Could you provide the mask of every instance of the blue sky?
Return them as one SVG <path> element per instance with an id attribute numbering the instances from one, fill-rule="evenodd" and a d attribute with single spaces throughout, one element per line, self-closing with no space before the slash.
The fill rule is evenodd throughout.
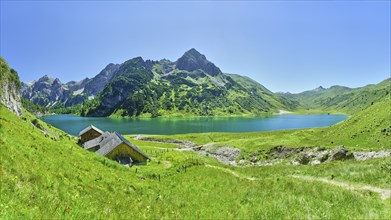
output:
<path id="1" fill-rule="evenodd" d="M 137 56 L 141 56 L 145 59 L 159 60 L 165 58 L 174 61 L 190 48 L 196 48 L 225 72 L 249 76 L 273 91 L 283 91 L 298 92 L 314 88 L 320 85 L 327 87 L 338 84 L 353 87 L 357 87 L 379 82 L 390 77 L 390 1 L 210 1 L 191 1 L 187 2 L 173 1 L 120 1 L 116 2 L 102 1 L 60 1 L 56 2 L 42 1 L 1 1 L 1 26 L 0 53 L 19 74 L 22 81 L 27 82 L 47 74 L 64 82 L 96 76 L 108 63 L 120 63 Z"/>

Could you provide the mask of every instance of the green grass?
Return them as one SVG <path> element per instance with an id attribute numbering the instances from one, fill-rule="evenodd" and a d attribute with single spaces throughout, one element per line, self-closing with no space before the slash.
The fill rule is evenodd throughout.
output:
<path id="1" fill-rule="evenodd" d="M 193 152 L 175 151 L 176 145 L 139 141 L 134 141 L 127 136 L 134 143 L 154 159 L 147 165 L 128 168 L 91 152 L 81 149 L 74 138 L 48 125 L 26 112 L 19 118 L 0 105 L 0 144 L 1 148 L 0 173 L 1 180 L 0 219 L 74 218 L 78 219 L 105 218 L 157 218 L 170 219 L 174 218 L 195 219 L 260 219 L 291 218 L 370 219 L 389 219 L 391 207 L 391 199 L 381 200 L 378 194 L 367 191 L 358 192 L 325 183 L 296 179 L 291 176 L 298 175 L 327 178 L 334 176 L 334 180 L 361 185 L 370 185 L 390 189 L 390 158 L 385 158 L 363 161 L 331 162 L 315 166 L 286 166 L 280 165 L 265 167 L 230 167 L 219 164 L 214 158 L 199 155 Z M 387 115 L 387 110 L 381 110 L 390 104 L 389 99 L 375 105 L 365 113 L 359 114 L 331 128 L 234 134 L 220 133 L 178 135 L 160 137 L 191 140 L 199 144 L 214 142 L 216 144 L 235 146 L 250 152 L 282 144 L 289 146 L 317 145 L 330 146 L 345 142 L 348 147 L 362 149 L 376 149 L 391 148 L 387 144 L 387 138 L 380 138 L 385 133 L 380 130 L 390 122 L 363 117 L 371 111 L 380 116 Z M 227 169 L 246 177 L 257 177 L 254 181 L 238 177 L 221 169 Z M 40 124 L 42 129 L 46 130 L 47 136 L 31 123 Z M 378 139 L 373 144 L 356 146 L 358 142 L 371 143 Z M 349 138 L 352 131 L 358 133 L 356 138 Z M 361 133 L 372 126 L 373 132 Z M 336 142 L 330 145 L 331 138 Z"/>
<path id="2" fill-rule="evenodd" d="M 390 97 L 387 97 L 376 103 L 367 109 L 352 116 L 346 120 L 328 128 L 288 130 L 244 133 L 214 133 L 192 134 L 187 134 L 164 136 L 156 136 L 162 139 L 174 139 L 189 140 L 201 145 L 209 143 L 213 143 L 218 146 L 222 146 L 226 145 L 238 148 L 247 151 L 253 152 L 259 150 L 268 150 L 273 147 L 283 145 L 292 147 L 303 146 L 320 146 L 328 148 L 332 148 L 338 146 L 343 145 L 351 150 L 372 150 L 391 149 L 391 115 L 390 111 L 391 101 Z"/>
<path id="3" fill-rule="evenodd" d="M 295 175 L 312 176 L 312 177 L 332 179 L 336 181 L 354 183 L 360 185 L 369 185 L 391 189 L 391 158 L 387 158 L 381 158 L 362 161 L 348 160 L 350 161 L 340 161 L 328 162 L 313 166 L 309 165 L 289 166 L 283 165 L 265 166 L 260 168 L 258 167 L 228 167 L 231 169 L 248 176 L 256 178 L 280 178 L 284 176 Z"/>
<path id="4" fill-rule="evenodd" d="M 227 173 L 219 172 L 212 168 L 203 167 L 199 169 L 191 169 L 186 175 L 180 176 L 175 176 L 168 181 L 162 182 L 171 190 L 167 193 L 162 193 L 161 197 L 177 211 L 173 213 L 175 217 L 188 217 L 204 219 L 241 219 L 245 218 L 256 219 L 284 218 L 288 219 L 297 218 L 325 218 L 342 219 L 347 217 L 346 212 L 351 213 L 350 217 L 367 217 L 378 218 L 385 217 L 378 214 L 375 210 L 382 207 L 382 204 L 375 204 L 376 197 L 367 197 L 365 202 L 360 200 L 364 198 L 356 195 L 342 189 L 324 184 L 315 184 L 284 177 L 259 181 L 242 180 Z M 178 200 L 178 195 L 186 195 L 186 200 Z M 198 192 L 189 194 L 188 192 Z"/>
<path id="5" fill-rule="evenodd" d="M 307 91 L 297 94 L 286 94 L 284 95 L 293 100 L 298 101 L 303 108 L 302 110 L 298 109 L 303 112 L 308 111 L 319 110 L 325 112 L 330 112 L 335 113 L 335 112 L 352 114 L 357 113 L 361 111 L 366 109 L 372 105 L 385 97 L 390 96 L 391 90 L 391 78 L 388 78 L 380 83 L 352 89 L 350 88 L 339 86 L 333 86 L 327 89 L 319 91 Z"/>

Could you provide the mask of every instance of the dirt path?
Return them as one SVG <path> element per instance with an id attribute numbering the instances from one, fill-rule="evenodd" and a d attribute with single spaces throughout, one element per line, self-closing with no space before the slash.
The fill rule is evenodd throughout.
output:
<path id="1" fill-rule="evenodd" d="M 215 166 L 209 164 L 205 164 L 206 167 L 209 167 L 220 170 L 226 173 L 228 173 L 240 179 L 244 179 L 252 181 L 259 180 L 260 180 L 260 179 L 252 177 L 250 177 L 239 174 L 236 172 L 232 170 L 226 168 Z"/>
<path id="2" fill-rule="evenodd" d="M 347 190 L 352 191 L 360 191 L 362 190 L 374 192 L 380 195 L 381 199 L 385 200 L 391 198 L 391 189 L 385 189 L 368 185 L 361 186 L 354 184 L 344 182 L 340 182 L 324 178 L 320 178 L 308 176 L 293 175 L 289 177 L 291 177 L 302 180 L 311 181 L 321 182 L 336 186 L 341 187 Z M 242 175 L 232 170 L 225 168 L 206 164 L 205 166 L 220 170 L 226 173 L 228 173 L 238 178 L 253 181 L 259 180 L 263 180 L 266 178 L 258 178 Z"/>
<path id="3" fill-rule="evenodd" d="M 379 194 L 381 198 L 381 199 L 385 200 L 386 199 L 391 198 L 391 189 L 385 189 L 368 185 L 364 185 L 362 186 L 354 184 L 344 182 L 340 182 L 323 178 L 315 178 L 317 177 L 306 176 L 292 175 L 292 177 L 303 180 L 310 181 L 314 181 L 326 183 L 331 185 L 338 186 L 351 191 L 358 191 L 362 190 L 371 191 Z"/>
<path id="4" fill-rule="evenodd" d="M 186 148 L 169 148 L 159 147 L 147 146 L 148 148 L 153 149 L 157 149 L 167 151 L 193 151 L 192 149 Z"/>

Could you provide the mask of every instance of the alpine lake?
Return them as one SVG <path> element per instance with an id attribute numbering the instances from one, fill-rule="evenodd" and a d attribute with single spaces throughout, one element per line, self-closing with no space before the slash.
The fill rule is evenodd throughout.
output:
<path id="1" fill-rule="evenodd" d="M 42 120 L 72 135 L 78 135 L 80 131 L 91 124 L 99 128 L 104 131 L 116 131 L 121 134 L 144 134 L 163 135 L 193 133 L 220 132 L 248 132 L 295 129 L 323 127 L 330 126 L 344 120 L 349 116 L 338 114 L 289 114 L 271 115 L 267 117 L 205 117 L 183 118 L 120 118 L 98 117 L 83 117 L 72 115 L 66 115 L 60 114 L 58 115 L 49 115 L 40 117 Z"/>

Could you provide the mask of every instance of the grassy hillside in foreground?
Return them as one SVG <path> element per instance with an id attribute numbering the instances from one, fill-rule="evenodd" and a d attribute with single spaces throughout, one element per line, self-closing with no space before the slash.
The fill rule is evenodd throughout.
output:
<path id="1" fill-rule="evenodd" d="M 359 218 L 371 218 L 384 219 L 390 215 L 390 200 L 381 200 L 378 194 L 367 191 L 351 190 L 325 183 L 294 178 L 292 174 L 308 175 L 338 171 L 346 175 L 343 180 L 361 185 L 368 184 L 384 187 L 384 182 L 389 182 L 389 169 L 391 162 L 389 158 L 360 162 L 332 163 L 310 167 L 305 166 L 291 167 L 260 167 L 240 168 L 224 167 L 211 158 L 198 155 L 192 152 L 179 152 L 166 149 L 164 144 L 155 145 L 149 142 L 139 142 L 139 147 L 153 157 L 153 161 L 146 166 L 128 168 L 90 152 L 84 151 L 75 144 L 75 140 L 58 130 L 49 127 L 26 112 L 23 119 L 17 117 L 0 105 L 1 179 L 1 199 L 0 219 L 41 218 L 50 219 L 73 218 L 80 219 L 89 218 L 147 218 L 228 219 L 315 218 L 331 218 L 336 219 Z M 349 178 L 353 169 L 361 172 L 359 178 Z M 41 130 L 33 126 L 31 122 L 46 130 L 46 137 Z M 257 180 L 250 177 L 262 177 Z"/>

